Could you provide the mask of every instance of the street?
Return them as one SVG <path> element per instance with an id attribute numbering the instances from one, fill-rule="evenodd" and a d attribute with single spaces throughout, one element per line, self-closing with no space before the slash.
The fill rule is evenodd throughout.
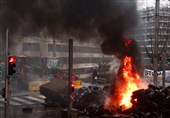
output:
<path id="1" fill-rule="evenodd" d="M 59 118 L 61 114 L 60 109 L 52 108 L 48 108 L 43 105 L 45 97 L 41 95 L 25 95 L 21 95 L 19 96 L 12 96 L 10 102 L 9 118 Z M 0 98 L 0 117 L 3 118 L 4 116 L 4 98 Z"/>
<path id="2" fill-rule="evenodd" d="M 25 106 L 25 110 L 23 106 L 11 107 L 10 108 L 10 113 L 9 118 L 60 118 L 61 116 L 61 114 L 60 109 L 52 108 L 44 108 L 44 106 L 42 105 L 39 105 L 35 106 L 31 106 L 27 108 Z M 1 108 L 0 113 L 1 118 L 5 117 L 4 116 L 3 108 Z M 32 111 L 31 109 L 32 107 Z"/>
<path id="3" fill-rule="evenodd" d="M 42 95 L 38 92 L 23 92 L 16 94 L 12 94 L 10 98 L 9 118 L 61 118 L 61 110 L 63 110 L 59 108 L 49 107 L 44 106 L 45 100 L 45 96 Z M 4 118 L 4 98 L 0 97 L 0 118 Z M 89 86 L 90 83 L 83 83 L 84 88 L 85 87 Z"/>

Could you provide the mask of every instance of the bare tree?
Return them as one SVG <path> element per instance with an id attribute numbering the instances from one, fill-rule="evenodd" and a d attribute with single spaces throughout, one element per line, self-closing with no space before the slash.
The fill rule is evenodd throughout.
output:
<path id="1" fill-rule="evenodd" d="M 170 0 L 166 7 L 165 6 L 158 9 L 157 8 L 159 14 L 157 14 L 154 12 L 155 10 L 156 9 L 147 7 L 145 11 L 144 16 L 142 20 L 145 21 L 145 34 L 147 34 L 144 41 L 144 47 L 148 57 L 151 59 L 152 64 L 155 64 L 159 68 L 155 71 L 163 69 L 162 68 L 162 66 L 166 66 L 164 65 L 166 64 L 162 65 L 162 57 L 167 58 L 168 58 L 169 54 L 170 44 L 170 7 L 169 9 Z M 155 29 L 156 27 L 156 18 L 158 17 L 157 21 L 158 23 L 158 29 Z M 159 31 L 158 32 L 158 35 L 157 40 L 155 36 L 156 34 L 155 30 Z M 154 62 L 153 58 L 156 58 L 159 63 Z M 154 66 L 156 66 L 154 65 L 149 67 L 152 69 L 155 69 Z M 158 80 L 153 80 L 156 81 L 155 83 L 157 83 L 157 81 Z M 147 40 L 148 44 L 145 43 Z M 161 56 L 164 55 L 166 56 Z M 156 51 L 158 52 L 155 52 Z"/>
<path id="2" fill-rule="evenodd" d="M 159 30 L 158 47 L 158 51 L 157 55 L 155 55 L 154 54 L 154 31 L 153 33 L 154 29 L 154 17 L 155 15 L 153 14 L 154 8 L 147 8 L 145 12 L 146 17 L 142 20 L 146 21 L 144 22 L 149 24 L 145 26 L 145 32 L 146 34 L 149 33 L 149 35 L 147 35 L 145 40 L 143 40 L 144 44 L 144 47 L 148 57 L 152 59 L 153 59 L 154 56 L 156 56 L 159 60 L 160 56 L 164 53 L 166 53 L 168 54 L 170 48 L 170 7 L 169 9 L 167 4 L 167 7 L 165 7 L 160 9 L 161 11 L 159 17 Z M 149 43 L 147 44 L 146 45 L 146 40 Z M 148 27 L 153 27 L 151 28 Z M 166 55 L 168 56 L 170 55 Z"/>

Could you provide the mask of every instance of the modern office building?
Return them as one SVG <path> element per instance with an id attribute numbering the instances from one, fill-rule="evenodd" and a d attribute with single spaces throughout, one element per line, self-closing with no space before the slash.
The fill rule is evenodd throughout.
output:
<path id="1" fill-rule="evenodd" d="M 139 10 L 140 21 L 141 21 L 139 26 L 138 29 L 139 29 L 135 36 L 139 43 L 141 48 L 145 64 L 145 68 L 153 69 L 153 60 L 152 62 L 153 56 L 157 56 L 158 58 L 159 65 L 158 70 L 161 70 L 161 58 L 164 53 L 166 58 L 166 59 L 170 58 L 170 6 L 167 5 L 167 6 L 160 7 L 159 12 L 159 17 L 158 15 L 159 20 L 158 25 L 158 33 L 159 31 L 157 42 L 157 51 L 158 55 L 154 55 L 155 45 L 155 17 L 156 19 L 155 12 L 155 8 L 153 7 L 149 7 L 142 9 Z M 170 69 L 170 64 L 169 66 L 166 62 L 166 68 L 169 69 Z"/>

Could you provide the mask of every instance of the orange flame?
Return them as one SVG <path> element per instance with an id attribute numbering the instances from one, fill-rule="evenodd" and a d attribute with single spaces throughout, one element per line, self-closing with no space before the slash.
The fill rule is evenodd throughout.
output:
<path id="1" fill-rule="evenodd" d="M 126 108 L 130 108 L 132 105 L 132 103 L 130 102 L 132 94 L 132 92 L 139 89 L 140 78 L 139 73 L 135 72 L 133 72 L 132 63 L 132 58 L 127 56 L 126 56 L 123 61 L 123 78 L 125 81 L 124 86 L 126 86 L 125 89 L 122 94 L 122 98 L 120 104 L 118 105 L 122 106 L 122 105 Z"/>
<path id="2" fill-rule="evenodd" d="M 130 102 L 131 100 L 132 92 L 137 90 L 140 89 L 140 77 L 139 73 L 135 71 L 135 69 L 133 65 L 133 61 L 132 57 L 126 56 L 125 56 L 122 61 L 121 66 L 119 69 L 118 76 L 113 84 L 113 90 L 111 94 L 106 98 L 104 108 L 110 110 L 115 110 L 119 108 L 121 106 L 122 109 L 120 110 L 124 110 L 129 108 L 132 107 L 132 103 Z"/>

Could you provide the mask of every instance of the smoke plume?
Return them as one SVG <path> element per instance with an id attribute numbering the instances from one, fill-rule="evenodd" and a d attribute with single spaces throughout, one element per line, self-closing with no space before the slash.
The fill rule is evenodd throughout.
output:
<path id="1" fill-rule="evenodd" d="M 11 43 L 19 39 L 22 40 L 22 36 L 40 35 L 44 29 L 47 29 L 48 35 L 56 38 L 58 34 L 63 35 L 68 38 L 65 39 L 73 38 L 80 41 L 86 41 L 94 39 L 101 45 L 101 49 L 104 54 L 116 55 L 120 59 L 128 52 L 124 44 L 126 38 L 125 34 L 127 33 L 137 24 L 138 18 L 136 7 L 136 0 L 16 0 L 1 0 L 1 7 L 2 11 L 0 15 L 2 16 L 1 23 L 2 28 L 0 28 L 1 32 L 5 32 L 5 29 L 9 28 L 10 34 L 10 43 Z M 134 39 L 133 42 L 129 47 L 131 51 L 128 54 L 136 59 L 136 64 L 140 66 L 140 62 L 141 60 L 139 50 L 137 44 Z"/>
<path id="2" fill-rule="evenodd" d="M 2 20 L 2 26 L 1 30 L 4 32 L 5 29 L 8 28 L 11 34 L 11 41 L 18 35 L 22 36 L 37 35 L 45 28 L 48 30 L 48 34 L 55 37 L 59 33 L 64 35 L 68 37 L 73 37 L 81 41 L 86 41 L 90 39 L 96 39 L 98 43 L 98 41 L 102 42 L 102 51 L 106 54 L 113 54 L 114 51 L 109 48 L 117 48 L 121 50 L 122 46 L 122 36 L 137 24 L 136 0 L 2 0 L 1 4 L 2 14 L 1 12 Z"/>

